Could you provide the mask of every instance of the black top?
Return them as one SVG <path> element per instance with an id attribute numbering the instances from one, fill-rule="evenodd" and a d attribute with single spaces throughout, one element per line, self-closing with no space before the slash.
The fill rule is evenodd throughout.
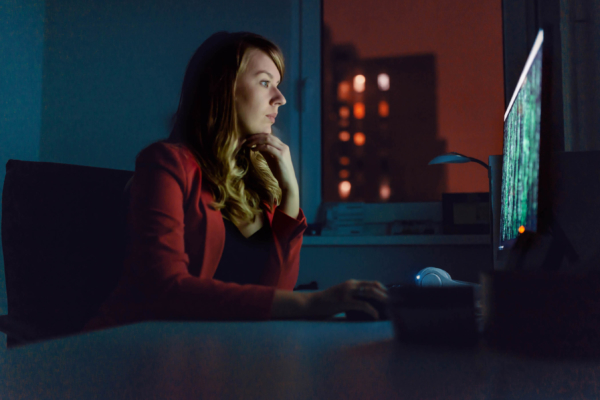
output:
<path id="1" fill-rule="evenodd" d="M 223 253 L 213 279 L 228 282 L 233 282 L 241 284 L 258 284 L 261 276 L 269 260 L 270 251 L 273 240 L 270 226 L 266 218 L 262 228 L 246 239 L 233 222 L 223 218 L 226 232 L 226 238 Z"/>

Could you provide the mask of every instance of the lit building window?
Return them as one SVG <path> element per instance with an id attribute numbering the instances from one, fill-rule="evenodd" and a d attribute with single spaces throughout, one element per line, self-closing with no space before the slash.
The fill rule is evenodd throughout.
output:
<path id="1" fill-rule="evenodd" d="M 380 184 L 379 191 L 379 195 L 380 199 L 384 200 L 388 200 L 390 198 L 391 192 L 389 182 L 385 181 Z"/>
<path id="2" fill-rule="evenodd" d="M 390 82 L 389 75 L 388 75 L 384 73 L 380 73 L 377 78 L 378 86 L 381 91 L 385 91 L 389 90 L 390 86 Z"/>
<path id="3" fill-rule="evenodd" d="M 338 83 L 338 100 L 343 101 L 349 101 L 350 99 L 350 95 L 351 87 L 349 82 L 345 81 Z"/>
<path id="4" fill-rule="evenodd" d="M 348 107 L 342 106 L 344 107 L 340 107 L 339 112 L 339 114 L 340 118 L 345 119 L 349 117 L 350 115 L 350 110 Z"/>
<path id="5" fill-rule="evenodd" d="M 363 132 L 358 132 L 354 134 L 354 138 L 353 138 L 355 145 L 360 146 L 364 145 L 366 138 Z"/>
<path id="6" fill-rule="evenodd" d="M 339 171 L 339 178 L 342 179 L 347 179 L 349 177 L 350 173 L 348 170 L 344 169 Z"/>
<path id="7" fill-rule="evenodd" d="M 360 102 L 358 102 L 354 104 L 354 117 L 357 119 L 363 119 L 365 116 L 365 107 L 364 103 Z"/>
<path id="8" fill-rule="evenodd" d="M 389 104 L 387 103 L 388 102 L 383 100 L 379 102 L 378 108 L 378 112 L 381 117 L 388 117 L 389 115 Z"/>
<path id="9" fill-rule="evenodd" d="M 339 197 L 342 199 L 345 199 L 349 197 L 351 188 L 351 185 L 349 181 L 343 181 L 339 183 L 338 188 Z"/>
<path id="10" fill-rule="evenodd" d="M 339 160 L 340 164 L 346 166 L 350 164 L 350 160 L 349 157 L 345 156 L 341 156 Z"/>
<path id="11" fill-rule="evenodd" d="M 354 91 L 358 93 L 362 93 L 365 89 L 365 83 L 366 79 L 365 79 L 364 75 L 356 75 L 353 81 L 353 85 Z"/>
<path id="12" fill-rule="evenodd" d="M 350 140 L 350 133 L 347 131 L 341 131 L 339 134 L 339 139 L 342 141 L 346 142 Z"/>

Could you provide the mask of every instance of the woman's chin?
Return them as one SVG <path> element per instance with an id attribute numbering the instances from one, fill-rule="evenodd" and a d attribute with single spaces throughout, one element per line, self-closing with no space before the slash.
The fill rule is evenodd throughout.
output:
<path id="1" fill-rule="evenodd" d="M 269 125 L 252 130 L 251 133 L 248 134 L 251 135 L 262 133 L 267 133 L 271 134 L 273 133 L 272 126 L 271 124 L 267 124 Z"/>

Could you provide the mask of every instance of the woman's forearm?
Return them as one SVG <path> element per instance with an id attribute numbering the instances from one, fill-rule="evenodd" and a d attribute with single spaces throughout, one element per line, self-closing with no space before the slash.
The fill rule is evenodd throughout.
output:
<path id="1" fill-rule="evenodd" d="M 299 190 L 297 184 L 293 187 L 289 187 L 282 190 L 282 201 L 279 207 L 284 213 L 291 217 L 296 219 L 299 214 Z"/>

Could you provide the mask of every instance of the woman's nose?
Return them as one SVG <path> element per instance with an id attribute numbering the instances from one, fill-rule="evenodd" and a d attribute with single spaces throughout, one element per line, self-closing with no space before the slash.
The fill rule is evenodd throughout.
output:
<path id="1" fill-rule="evenodd" d="M 282 93 L 277 88 L 277 93 L 273 100 L 273 103 L 277 103 L 281 106 L 286 104 L 286 100 Z"/>

